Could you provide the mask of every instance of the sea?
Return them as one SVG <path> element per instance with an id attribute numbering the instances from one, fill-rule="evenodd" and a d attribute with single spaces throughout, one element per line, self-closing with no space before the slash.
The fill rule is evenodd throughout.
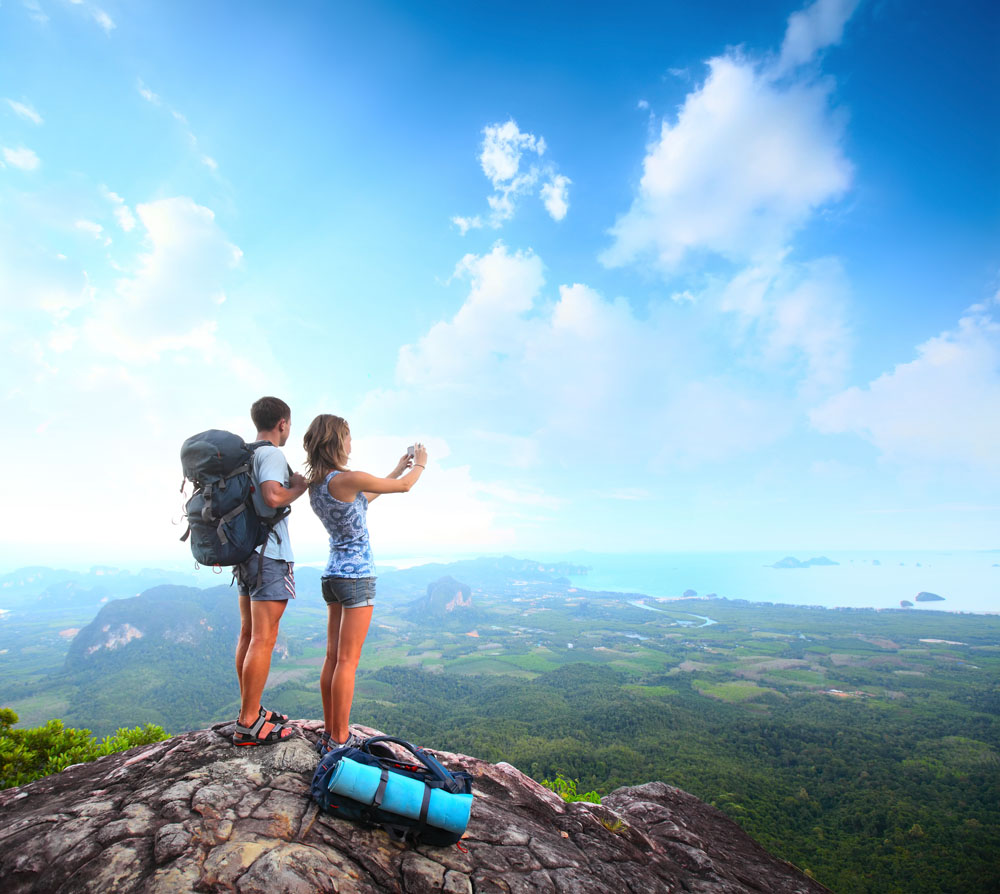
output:
<path id="1" fill-rule="evenodd" d="M 988 613 L 1000 613 L 1000 550 L 990 551 L 835 551 L 810 553 L 754 552 L 716 552 L 633 554 L 603 554 L 584 552 L 516 556 L 546 563 L 564 562 L 587 567 L 586 573 L 570 575 L 573 585 L 586 589 L 636 593 L 657 597 L 679 598 L 692 591 L 699 596 L 715 595 L 732 599 L 834 608 L 899 608 L 902 601 L 913 602 L 913 610 Z M 773 567 L 788 556 L 804 563 L 811 559 L 827 559 L 835 564 L 816 564 L 798 568 Z M 408 559 L 387 559 L 379 564 L 400 568 L 446 559 Z M 916 602 L 916 596 L 923 591 L 940 595 L 944 601 Z"/>

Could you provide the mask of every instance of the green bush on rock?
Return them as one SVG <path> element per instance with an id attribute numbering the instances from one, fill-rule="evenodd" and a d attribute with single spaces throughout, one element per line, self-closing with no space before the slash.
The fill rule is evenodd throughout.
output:
<path id="1" fill-rule="evenodd" d="M 542 784 L 557 794 L 568 802 L 584 801 L 592 803 L 600 803 L 601 799 L 599 794 L 595 791 L 584 793 L 578 793 L 576 780 L 564 777 L 561 773 L 557 773 L 555 780 L 543 779 Z"/>
<path id="2" fill-rule="evenodd" d="M 42 777 L 62 770 L 74 764 L 92 761 L 102 756 L 167 739 L 167 733 L 159 726 L 150 724 L 132 729 L 121 729 L 99 741 L 86 729 L 66 728 L 59 719 L 50 720 L 43 726 L 30 729 L 13 729 L 19 717 L 11 708 L 0 708 L 0 789 L 23 785 Z"/>

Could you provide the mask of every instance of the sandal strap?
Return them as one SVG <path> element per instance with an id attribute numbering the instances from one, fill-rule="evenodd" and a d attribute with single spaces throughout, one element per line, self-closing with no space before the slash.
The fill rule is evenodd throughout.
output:
<path id="1" fill-rule="evenodd" d="M 288 722 L 288 716 L 274 710 L 268 709 L 261 705 L 260 709 L 260 713 L 262 716 L 266 716 L 270 719 L 283 724 Z"/>

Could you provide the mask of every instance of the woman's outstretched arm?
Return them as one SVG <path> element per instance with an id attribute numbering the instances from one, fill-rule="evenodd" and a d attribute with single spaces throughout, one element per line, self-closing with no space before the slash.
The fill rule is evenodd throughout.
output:
<path id="1" fill-rule="evenodd" d="M 333 498 L 342 502 L 353 502 L 358 493 L 365 492 L 369 501 L 382 494 L 408 492 L 420 477 L 426 465 L 428 451 L 419 444 L 415 451 L 413 467 L 401 477 L 379 477 L 360 471 L 345 471 L 331 479 L 328 486 L 329 493 Z"/>
<path id="2" fill-rule="evenodd" d="M 413 462 L 413 458 L 406 452 L 400 459 L 396 466 L 385 477 L 391 479 L 399 479 L 406 471 L 412 467 Z M 364 493 L 369 503 L 380 495 L 378 492 L 364 490 Z"/>

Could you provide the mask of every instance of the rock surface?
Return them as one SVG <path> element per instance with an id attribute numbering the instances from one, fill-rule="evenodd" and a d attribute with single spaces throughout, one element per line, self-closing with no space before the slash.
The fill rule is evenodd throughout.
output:
<path id="1" fill-rule="evenodd" d="M 659 782 L 616 790 L 599 804 L 567 803 L 508 764 L 489 764 L 466 756 L 435 752 L 449 767 L 466 769 L 476 776 L 473 814 L 462 845 L 447 848 L 409 847 L 393 843 L 383 831 L 363 828 L 319 812 L 309 796 L 309 784 L 317 758 L 312 746 L 319 724 L 302 720 L 293 739 L 269 748 L 235 749 L 230 743 L 232 724 L 222 724 L 77 766 L 22 787 L 0 791 L 0 876 L 5 894 L 24 892 L 240 892 L 246 894 L 337 892 L 344 894 L 431 894 L 519 894 L 538 891 L 556 894 L 687 892 L 814 894 L 828 890 L 772 856 L 716 810 L 683 791 Z"/>

